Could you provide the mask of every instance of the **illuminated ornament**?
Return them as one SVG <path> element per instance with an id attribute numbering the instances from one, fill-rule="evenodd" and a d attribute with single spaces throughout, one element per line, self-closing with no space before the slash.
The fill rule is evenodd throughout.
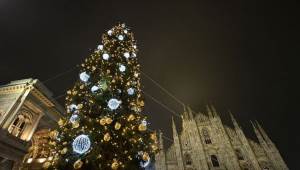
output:
<path id="1" fill-rule="evenodd" d="M 99 87 L 98 86 L 94 86 L 91 88 L 91 92 L 94 93 L 98 90 L 99 90 Z"/>
<path id="2" fill-rule="evenodd" d="M 82 74 L 81 72 L 79 76 L 81 81 L 86 82 L 88 81 L 90 77 L 86 72 L 82 72 Z"/>
<path id="3" fill-rule="evenodd" d="M 140 161 L 140 165 L 142 168 L 146 168 L 150 163 L 150 161 L 151 163 L 150 158 L 146 161 Z"/>
<path id="4" fill-rule="evenodd" d="M 73 165 L 74 169 L 80 169 L 82 167 L 83 163 L 80 159 L 76 161 Z"/>
<path id="5" fill-rule="evenodd" d="M 143 124 L 141 124 L 138 126 L 138 130 L 141 131 L 146 131 L 147 128 L 148 127 Z"/>
<path id="6" fill-rule="evenodd" d="M 113 98 L 109 100 L 108 103 L 108 107 L 112 110 L 114 110 L 118 108 L 121 103 L 122 102 L 114 98 Z"/>
<path id="7" fill-rule="evenodd" d="M 121 124 L 117 122 L 116 122 L 114 127 L 115 127 L 116 130 L 119 130 L 121 128 Z"/>
<path id="8" fill-rule="evenodd" d="M 127 69 L 126 68 L 124 65 L 120 65 L 119 68 L 120 71 L 123 72 Z"/>
<path id="9" fill-rule="evenodd" d="M 64 120 L 60 118 L 58 122 L 59 127 L 60 126 L 63 126 L 64 124 Z"/>
<path id="10" fill-rule="evenodd" d="M 112 30 L 110 30 L 107 32 L 110 37 L 112 34 Z"/>
<path id="11" fill-rule="evenodd" d="M 51 131 L 49 135 L 51 139 L 56 139 L 58 135 L 58 131 L 56 130 L 52 130 L 54 131 Z"/>
<path id="12" fill-rule="evenodd" d="M 77 110 L 77 105 L 73 104 L 72 103 L 69 107 L 69 109 L 72 113 L 73 112 Z"/>
<path id="13" fill-rule="evenodd" d="M 128 90 L 127 88 L 127 92 L 129 95 L 133 95 L 134 93 L 134 89 L 133 88 L 129 88 Z"/>
<path id="14" fill-rule="evenodd" d="M 74 123 L 78 121 L 79 120 L 79 116 L 77 114 L 73 114 L 70 118 L 69 121 L 72 123 Z"/>
<path id="15" fill-rule="evenodd" d="M 75 121 L 77 122 L 72 123 L 72 128 L 78 128 L 79 126 L 79 122 Z"/>
<path id="16" fill-rule="evenodd" d="M 42 167 L 45 169 L 48 169 L 51 165 L 51 163 L 47 161 L 47 162 L 44 163 Z"/>
<path id="17" fill-rule="evenodd" d="M 146 152 L 144 152 L 142 156 L 142 158 L 144 161 L 148 161 L 150 158 L 148 153 Z"/>
<path id="18" fill-rule="evenodd" d="M 62 149 L 60 153 L 64 155 L 65 154 L 67 153 L 68 149 L 66 147 Z"/>
<path id="19" fill-rule="evenodd" d="M 108 116 L 105 120 L 106 124 L 111 124 L 112 123 L 112 119 L 109 117 Z"/>
<path id="20" fill-rule="evenodd" d="M 76 137 L 72 144 L 73 150 L 73 151 L 77 153 L 82 154 L 88 151 L 91 145 L 91 143 L 89 137 L 86 135 L 80 135 Z"/>
<path id="21" fill-rule="evenodd" d="M 81 103 L 77 105 L 77 109 L 82 109 L 83 107 L 83 103 L 82 105 Z"/>
<path id="22" fill-rule="evenodd" d="M 112 138 L 111 137 L 109 133 L 107 133 L 105 134 L 103 139 L 105 140 L 103 141 L 108 141 Z"/>
<path id="23" fill-rule="evenodd" d="M 123 35 L 119 35 L 118 38 L 120 41 L 124 40 L 124 36 Z"/>
<path id="24" fill-rule="evenodd" d="M 155 144 L 151 146 L 154 151 L 158 150 L 157 144 L 156 146 Z"/>
<path id="25" fill-rule="evenodd" d="M 131 121 L 135 119 L 135 116 L 132 114 L 130 114 L 127 120 L 127 121 Z"/>
<path id="26" fill-rule="evenodd" d="M 126 58 L 129 58 L 130 56 L 131 55 L 127 52 L 126 52 L 122 55 Z"/>
<path id="27" fill-rule="evenodd" d="M 102 56 L 102 57 L 104 60 L 108 60 L 109 59 L 109 55 L 106 53 L 105 52 Z"/>
<path id="28" fill-rule="evenodd" d="M 126 34 L 129 32 L 125 29 L 124 32 Z"/>
<path id="29" fill-rule="evenodd" d="M 150 137 L 152 140 L 157 141 L 157 137 L 156 133 L 152 133 Z"/>
<path id="30" fill-rule="evenodd" d="M 145 120 L 143 120 L 142 123 L 144 126 L 147 126 L 147 121 Z"/>
<path id="31" fill-rule="evenodd" d="M 99 50 L 103 50 L 103 45 L 98 45 L 97 49 Z"/>
<path id="32" fill-rule="evenodd" d="M 103 118 L 101 119 L 100 119 L 99 123 L 103 126 L 106 124 L 106 120 L 107 119 Z"/>
<path id="33" fill-rule="evenodd" d="M 106 90 L 108 87 L 106 80 L 101 80 L 100 83 L 100 85 L 99 85 L 102 90 Z"/>
<path id="34" fill-rule="evenodd" d="M 133 46 L 135 50 L 137 47 L 136 45 Z"/>
<path id="35" fill-rule="evenodd" d="M 136 57 L 136 54 L 134 53 L 132 53 L 132 57 Z"/>
<path id="36" fill-rule="evenodd" d="M 115 159 L 111 166 L 112 170 L 117 170 L 119 166 L 119 164 Z"/>

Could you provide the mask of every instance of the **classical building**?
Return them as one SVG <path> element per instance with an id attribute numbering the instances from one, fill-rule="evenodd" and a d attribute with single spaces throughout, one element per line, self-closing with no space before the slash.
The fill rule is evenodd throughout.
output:
<path id="1" fill-rule="evenodd" d="M 252 123 L 257 139 L 258 143 L 246 137 L 244 133 L 233 116 L 230 113 L 234 128 L 231 128 L 223 124 L 221 119 L 213 106 L 207 106 L 207 114 L 199 113 L 194 115 L 190 108 L 186 108 L 182 116 L 182 132 L 178 135 L 174 121 L 172 122 L 173 134 L 173 144 L 165 151 L 162 149 L 156 157 L 156 162 L 155 164 L 156 170 L 206 170 L 210 169 L 221 170 L 287 170 L 288 168 L 276 147 L 264 130 L 257 122 Z M 160 147 L 163 148 L 163 143 L 162 134 L 160 134 Z"/>
<path id="2" fill-rule="evenodd" d="M 31 144 L 31 140 L 34 133 L 38 131 L 55 127 L 57 120 L 64 114 L 63 108 L 52 98 L 52 94 L 41 82 L 36 79 L 25 79 L 21 80 L 13 81 L 8 84 L 0 86 L 0 170 L 18 169 L 23 160 L 24 155 L 27 153 L 28 148 Z"/>

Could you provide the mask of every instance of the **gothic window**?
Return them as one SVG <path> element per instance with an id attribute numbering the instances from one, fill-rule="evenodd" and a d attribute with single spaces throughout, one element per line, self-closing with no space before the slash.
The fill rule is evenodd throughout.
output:
<path id="1" fill-rule="evenodd" d="M 244 160 L 244 158 L 242 154 L 240 149 L 237 149 L 235 150 L 238 160 Z"/>
<path id="2" fill-rule="evenodd" d="M 218 159 L 216 155 L 211 155 L 211 160 L 213 167 L 219 167 L 220 165 Z"/>
<path id="3" fill-rule="evenodd" d="M 202 129 L 202 134 L 204 138 L 205 143 L 207 144 L 211 144 L 212 143 L 210 137 L 208 130 L 205 128 Z"/>
<path id="4" fill-rule="evenodd" d="M 192 165 L 192 160 L 190 154 L 186 153 L 184 155 L 185 164 L 188 165 Z"/>

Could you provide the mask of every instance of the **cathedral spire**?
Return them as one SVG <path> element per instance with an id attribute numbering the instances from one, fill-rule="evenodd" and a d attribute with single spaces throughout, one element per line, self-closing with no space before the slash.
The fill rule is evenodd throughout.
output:
<path id="1" fill-rule="evenodd" d="M 220 117 L 214 106 L 214 105 L 211 104 L 210 107 L 214 116 L 214 117 L 219 118 L 220 118 Z"/>
<path id="2" fill-rule="evenodd" d="M 179 135 L 177 133 L 176 126 L 173 116 L 172 117 L 172 126 L 173 134 L 174 136 L 177 135 L 175 136 Z"/>
<path id="3" fill-rule="evenodd" d="M 262 127 L 258 122 L 259 121 L 255 121 L 258 128 L 258 129 L 266 142 L 267 142 L 268 145 L 274 146 L 274 144 L 266 133 Z"/>
<path id="4" fill-rule="evenodd" d="M 237 122 L 235 118 L 231 112 L 230 110 L 229 113 L 233 124 L 235 128 L 236 129 L 240 129 L 240 127 Z"/>
<path id="5" fill-rule="evenodd" d="M 163 149 L 163 132 L 162 134 L 161 130 L 159 130 L 159 143 L 160 149 Z"/>
<path id="6" fill-rule="evenodd" d="M 189 119 L 193 119 L 193 113 L 192 109 L 188 106 L 187 105 L 187 110 L 189 117 Z"/>
<path id="7" fill-rule="evenodd" d="M 178 163 L 178 168 L 180 169 L 184 169 L 182 154 L 181 150 L 181 146 L 180 141 L 176 128 L 175 122 L 172 116 L 172 122 L 173 136 L 174 144 L 176 155 L 176 156 Z"/>
<path id="8" fill-rule="evenodd" d="M 207 112 L 209 117 L 212 118 L 213 118 L 213 114 L 211 109 L 210 109 L 209 105 L 206 105 Z"/>
<path id="9" fill-rule="evenodd" d="M 256 126 L 252 121 L 250 121 L 255 133 L 258 140 L 261 145 L 266 145 L 266 143 L 264 139 Z"/>

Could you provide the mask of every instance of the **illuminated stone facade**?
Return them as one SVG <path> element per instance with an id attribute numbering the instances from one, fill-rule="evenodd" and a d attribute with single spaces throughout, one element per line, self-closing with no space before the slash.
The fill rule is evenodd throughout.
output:
<path id="1" fill-rule="evenodd" d="M 157 154 L 155 166 L 157 170 L 206 170 L 210 169 L 221 170 L 287 170 L 288 168 L 276 147 L 262 128 L 257 122 L 252 123 L 258 142 L 256 142 L 246 137 L 244 133 L 233 116 L 230 113 L 234 128 L 231 128 L 223 124 L 214 107 L 207 106 L 207 114 L 200 113 L 195 115 L 188 107 L 184 112 L 182 116 L 182 132 L 178 135 L 174 121 L 172 122 L 173 134 L 173 143 L 166 151 L 162 150 Z M 163 144 L 162 133 L 160 136 L 160 147 L 163 148 Z"/>
<path id="2" fill-rule="evenodd" d="M 41 82 L 36 79 L 25 79 L 21 80 L 13 81 L 8 84 L 0 86 L 0 170 L 5 169 L 17 169 L 21 165 L 24 156 L 27 152 L 28 148 L 31 144 L 31 140 L 34 133 L 39 130 L 51 128 L 56 126 L 56 121 L 63 115 L 63 108 L 52 98 L 52 94 Z"/>

